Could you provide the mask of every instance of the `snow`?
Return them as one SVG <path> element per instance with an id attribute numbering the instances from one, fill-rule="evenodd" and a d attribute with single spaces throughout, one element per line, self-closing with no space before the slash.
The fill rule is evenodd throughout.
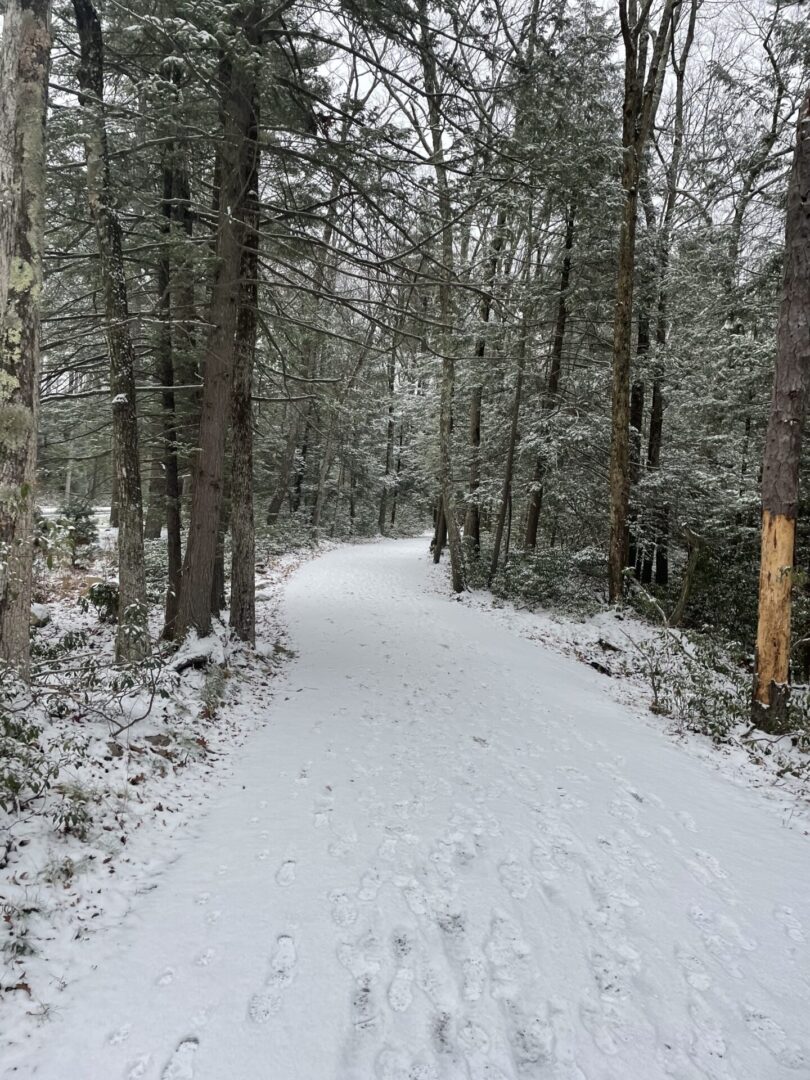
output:
<path id="1" fill-rule="evenodd" d="M 260 1080 L 664 1080 L 772 1080 L 810 1076 L 806 1015 L 810 977 L 810 862 L 803 816 L 785 817 L 783 802 L 739 780 L 733 757 L 711 765 L 672 740 L 647 716 L 612 697 L 599 672 L 525 638 L 525 628 L 439 591 L 421 539 L 338 548 L 298 569 L 285 589 L 284 614 L 295 658 L 274 695 L 250 697 L 258 726 L 231 758 L 231 772 L 172 851 L 168 865 L 127 897 L 120 924 L 72 945 L 77 959 L 52 986 L 46 1009 L 3 1053 L 3 1076 L 41 1080 Z"/>

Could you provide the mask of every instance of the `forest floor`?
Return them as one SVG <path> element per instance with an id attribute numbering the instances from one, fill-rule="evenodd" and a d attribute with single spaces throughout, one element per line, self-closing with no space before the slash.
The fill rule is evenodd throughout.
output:
<path id="1" fill-rule="evenodd" d="M 295 657 L 272 691 L 248 697 L 263 719 L 230 756 L 229 771 L 191 827 L 175 831 L 170 864 L 130 894 L 114 924 L 73 946 L 83 959 L 3 1054 L 2 1076 L 43 1080 L 536 1080 L 773 1080 L 810 1076 L 810 956 L 810 828 L 802 807 L 788 791 L 754 783 L 740 756 L 674 740 L 626 686 L 527 637 L 525 620 L 484 610 L 479 598 L 457 603 L 427 561 L 422 539 L 341 547 L 301 566 L 285 585 L 282 615 Z"/>

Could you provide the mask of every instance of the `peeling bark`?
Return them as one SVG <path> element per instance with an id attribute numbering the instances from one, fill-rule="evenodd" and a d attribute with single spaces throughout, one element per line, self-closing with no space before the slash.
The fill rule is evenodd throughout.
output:
<path id="1" fill-rule="evenodd" d="M 787 199 L 785 269 L 781 304 L 777 329 L 777 350 L 772 403 L 763 456 L 761 565 L 759 591 L 759 612 L 752 711 L 754 722 L 768 731 L 781 731 L 787 723 L 790 665 L 791 598 L 802 440 L 810 367 L 810 92 L 800 107 L 797 135 Z"/>

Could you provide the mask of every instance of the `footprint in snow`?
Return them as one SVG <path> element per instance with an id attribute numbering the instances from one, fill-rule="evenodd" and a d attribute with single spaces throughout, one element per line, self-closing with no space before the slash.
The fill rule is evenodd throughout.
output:
<path id="1" fill-rule="evenodd" d="M 413 997 L 414 970 L 411 966 L 411 958 L 413 951 L 413 942 L 406 930 L 396 930 L 392 938 L 392 950 L 397 967 L 394 977 L 389 987 L 388 994 L 389 1003 L 392 1009 L 397 1012 L 404 1012 L 410 1007 Z"/>
<path id="2" fill-rule="evenodd" d="M 296 875 L 296 862 L 293 860 L 286 860 L 281 865 L 277 871 L 275 878 L 277 884 L 282 887 L 289 887 L 295 881 Z"/>
<path id="3" fill-rule="evenodd" d="M 195 903 L 202 906 L 207 904 L 210 900 L 211 896 L 210 892 L 200 892 L 195 899 Z"/>
<path id="4" fill-rule="evenodd" d="M 713 1080 L 733 1080 L 725 1063 L 728 1048 L 720 1025 L 705 1000 L 697 993 L 689 1006 L 689 1013 L 694 1029 L 689 1050 L 690 1058 Z"/>
<path id="5" fill-rule="evenodd" d="M 152 1064 L 152 1058 L 151 1054 L 144 1054 L 131 1064 L 126 1074 L 126 1080 L 139 1080 L 146 1075 Z"/>
<path id="6" fill-rule="evenodd" d="M 161 1074 L 161 1080 L 194 1080 L 194 1060 L 199 1047 L 199 1042 L 196 1037 L 191 1036 L 181 1041 Z"/>
<path id="7" fill-rule="evenodd" d="M 687 983 L 694 989 L 705 992 L 711 988 L 712 981 L 702 960 L 691 951 L 678 947 L 676 951 L 676 957 L 680 965 Z"/>
<path id="8" fill-rule="evenodd" d="M 414 973 L 410 968 L 401 967 L 396 972 L 388 990 L 388 1000 L 391 1007 L 395 1012 L 405 1012 L 410 1006 L 413 999 L 413 991 Z"/>
<path id="9" fill-rule="evenodd" d="M 167 967 L 157 979 L 155 983 L 159 986 L 169 986 L 173 981 L 175 972 L 171 967 Z"/>
<path id="10" fill-rule="evenodd" d="M 362 901 L 371 901 L 375 899 L 384 881 L 384 876 L 377 869 L 372 867 L 364 875 L 361 881 L 361 887 L 357 894 L 358 898 Z"/>
<path id="11" fill-rule="evenodd" d="M 209 966 L 215 955 L 215 950 L 212 948 L 206 948 L 196 957 L 195 962 L 196 966 L 203 967 Z"/>
<path id="12" fill-rule="evenodd" d="M 370 933 L 354 944 L 343 943 L 338 949 L 338 958 L 341 963 L 351 974 L 355 984 L 352 990 L 350 1001 L 351 1024 L 357 1034 L 363 1034 L 376 1030 L 380 1024 L 381 1018 L 377 997 L 377 977 L 381 966 L 377 955 L 379 947 L 374 935 Z"/>
<path id="13" fill-rule="evenodd" d="M 328 852 L 332 857 L 339 858 L 343 858 L 356 846 L 358 839 L 356 832 L 352 829 L 346 830 L 341 830 L 335 829 L 335 839 L 331 841 L 327 848 Z"/>
<path id="14" fill-rule="evenodd" d="M 788 937 L 794 942 L 801 943 L 805 941 L 805 936 L 803 930 L 802 924 L 794 914 L 793 909 L 787 906 L 779 906 L 775 912 L 775 918 L 783 927 Z"/>
<path id="15" fill-rule="evenodd" d="M 517 925 L 501 912 L 495 912 L 492 919 L 490 934 L 485 950 L 492 969 L 492 998 L 510 1000 L 518 994 L 520 985 L 529 978 L 531 971 L 531 950 L 521 936 Z"/>
<path id="16" fill-rule="evenodd" d="M 487 979 L 486 965 L 482 957 L 467 957 L 462 964 L 462 994 L 465 1001 L 470 1002 L 479 1001 L 486 987 Z"/>
<path id="17" fill-rule="evenodd" d="M 505 1019 L 512 1055 L 519 1073 L 523 1074 L 556 1064 L 556 1056 L 554 1050 L 554 1033 L 547 1016 L 525 1011 L 516 1001 L 508 999 L 503 1002 L 503 1014 Z"/>
<path id="18" fill-rule="evenodd" d="M 430 906 L 430 901 L 424 889 L 415 881 L 411 881 L 403 890 L 404 897 L 408 906 L 414 915 L 421 916 L 426 915 Z"/>
<path id="19" fill-rule="evenodd" d="M 426 1059 L 421 1053 L 417 1059 L 413 1059 L 403 1050 L 386 1046 L 377 1056 L 375 1063 L 375 1080 L 438 1080 L 439 1073 L 434 1063 Z M 499 1080 L 499 1078 L 485 1074 L 485 1080 Z"/>
<path id="20" fill-rule="evenodd" d="M 334 799 L 330 796 L 319 796 L 315 801 L 313 811 L 313 821 L 316 828 L 326 827 L 329 824 L 334 807 Z"/>
<path id="21" fill-rule="evenodd" d="M 468 1018 L 458 1029 L 458 1042 L 468 1057 L 476 1055 L 486 1055 L 490 1047 L 490 1038 L 485 1028 Z"/>
<path id="22" fill-rule="evenodd" d="M 514 899 L 525 899 L 531 890 L 532 886 L 531 878 L 521 863 L 515 857 L 510 857 L 500 864 L 498 871 L 501 883 Z"/>
<path id="23" fill-rule="evenodd" d="M 131 1024 L 127 1023 L 120 1028 L 110 1034 L 107 1040 L 108 1044 L 112 1046 L 119 1045 L 123 1043 L 129 1039 L 131 1032 Z"/>
<path id="24" fill-rule="evenodd" d="M 810 1052 L 804 1047 L 789 1040 L 785 1032 L 777 1022 L 757 1008 L 747 1005 L 744 1011 L 745 1023 L 751 1033 L 762 1042 L 780 1065 L 791 1070 L 804 1070 L 810 1063 Z"/>
<path id="25" fill-rule="evenodd" d="M 697 826 L 693 817 L 688 811 L 677 811 L 675 816 L 682 826 L 689 832 L 694 834 L 698 832 Z"/>
<path id="26" fill-rule="evenodd" d="M 710 915 L 697 905 L 693 905 L 689 911 L 689 917 L 700 931 L 706 948 L 732 977 L 742 979 L 744 974 L 737 961 L 741 950 L 749 951 L 755 948 L 756 944 L 744 936 L 734 922 L 724 915 Z"/>
<path id="27" fill-rule="evenodd" d="M 356 921 L 357 917 L 357 909 L 345 891 L 339 890 L 334 890 L 329 895 L 329 899 L 331 906 L 331 916 L 335 925 L 341 928 L 351 927 Z"/>
<path id="28" fill-rule="evenodd" d="M 293 938 L 288 935 L 281 935 L 277 940 L 275 950 L 271 959 L 269 972 L 263 988 L 251 997 L 248 1007 L 248 1016 L 256 1023 L 266 1023 L 271 1017 L 279 1012 L 283 1003 L 283 991 L 292 982 L 297 957 Z"/>

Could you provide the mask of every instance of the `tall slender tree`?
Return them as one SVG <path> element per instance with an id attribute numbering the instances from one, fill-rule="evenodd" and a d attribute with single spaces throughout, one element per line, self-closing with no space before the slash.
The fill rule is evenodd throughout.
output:
<path id="1" fill-rule="evenodd" d="M 109 354 L 113 441 L 113 460 L 118 490 L 118 537 L 119 615 L 115 651 L 119 660 L 134 660 L 144 655 L 148 644 L 146 621 L 146 587 L 143 540 L 143 516 L 135 385 L 135 357 L 131 330 L 120 220 L 112 192 L 104 94 L 104 51 L 101 18 L 90 0 L 72 0 L 80 44 L 79 87 L 84 123 L 87 198 L 95 228 L 99 259 L 99 277 L 104 299 L 105 329 Z"/>
<path id="2" fill-rule="evenodd" d="M 623 210 L 620 228 L 612 355 L 612 382 L 610 478 L 610 541 L 608 563 L 609 598 L 612 603 L 620 602 L 623 592 L 623 575 L 627 560 L 627 524 L 630 478 L 630 393 L 631 347 L 637 220 L 642 161 L 650 134 L 660 93 L 660 84 L 672 32 L 674 10 L 680 7 L 682 0 L 664 0 L 657 32 L 649 44 L 651 3 L 644 2 L 640 10 L 637 0 L 619 0 L 620 25 L 625 56 L 622 125 L 623 164 L 622 169 Z"/>
<path id="3" fill-rule="evenodd" d="M 216 242 L 216 266 L 209 310 L 198 451 L 194 469 L 190 516 L 176 631 L 181 638 L 191 629 L 205 635 L 211 627 L 211 605 L 223 495 L 226 432 L 231 415 L 231 400 L 235 359 L 237 318 L 246 231 L 244 217 L 253 169 L 253 157 L 245 153 L 245 142 L 255 141 L 255 52 L 262 12 L 259 3 L 249 2 L 236 5 L 231 14 L 231 37 L 220 64 L 222 136 L 218 157 L 218 218 Z"/>
<path id="4" fill-rule="evenodd" d="M 29 621 L 32 584 L 32 531 L 36 464 L 40 363 L 40 319 L 43 275 L 42 260 L 46 154 L 45 135 L 51 38 L 49 24 L 50 3 L 45 0 L 9 0 L 5 7 L 0 56 L 0 658 L 26 677 L 30 668 Z"/>
<path id="5" fill-rule="evenodd" d="M 753 720 L 767 731 L 782 731 L 786 724 L 789 692 L 791 624 L 791 602 L 802 439 L 810 371 L 810 91 L 800 109 L 787 201 L 785 236 L 786 247 L 784 277 L 777 332 L 777 345 L 772 402 L 764 449 L 762 483 L 762 531 L 758 621 L 753 702 Z"/>

